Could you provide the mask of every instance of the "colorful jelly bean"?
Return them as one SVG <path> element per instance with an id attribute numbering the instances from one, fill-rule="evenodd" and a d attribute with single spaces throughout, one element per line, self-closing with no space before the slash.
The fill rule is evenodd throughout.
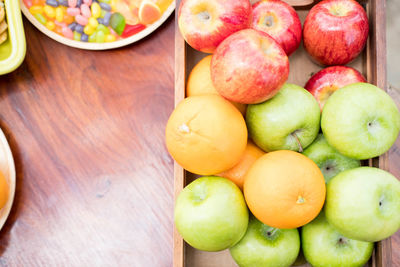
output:
<path id="1" fill-rule="evenodd" d="M 67 0 L 58 0 L 59 4 L 62 6 L 68 7 L 69 5 Z"/>
<path id="2" fill-rule="evenodd" d="M 106 42 L 112 42 L 116 40 L 116 37 L 114 35 L 110 34 L 108 34 L 107 36 L 106 34 L 105 41 Z"/>
<path id="3" fill-rule="evenodd" d="M 55 18 L 58 22 L 62 22 L 64 19 L 64 11 L 62 7 L 60 6 L 56 8 L 55 11 Z"/>
<path id="4" fill-rule="evenodd" d="M 88 21 L 88 23 L 91 27 L 96 28 L 99 24 L 97 20 L 93 17 L 90 17 Z"/>
<path id="5" fill-rule="evenodd" d="M 96 32 L 92 33 L 94 34 L 89 35 L 88 41 L 91 42 L 96 42 Z"/>
<path id="6" fill-rule="evenodd" d="M 102 2 L 99 3 L 99 4 L 102 9 L 107 11 L 111 11 L 111 6 L 109 4 Z"/>
<path id="7" fill-rule="evenodd" d="M 89 6 L 92 4 L 92 0 L 83 0 L 83 2 Z"/>
<path id="8" fill-rule="evenodd" d="M 46 4 L 54 7 L 58 7 L 59 4 L 57 0 L 46 0 Z"/>
<path id="9" fill-rule="evenodd" d="M 68 27 L 73 31 L 75 31 L 77 26 L 77 22 L 76 24 L 75 22 L 68 25 Z M 81 31 L 80 33 L 82 33 Z"/>
<path id="10" fill-rule="evenodd" d="M 88 42 L 88 40 L 89 36 L 85 34 L 81 34 L 81 41 L 84 42 Z"/>
<path id="11" fill-rule="evenodd" d="M 99 31 L 97 32 L 96 33 L 96 42 L 101 43 L 103 43 L 105 40 L 105 36 L 104 32 L 100 31 Z"/>
<path id="12" fill-rule="evenodd" d="M 107 26 L 109 26 L 111 17 L 111 14 L 112 16 L 111 12 L 106 12 L 106 13 L 103 19 L 102 20 L 103 23 L 101 23 Z"/>
<path id="13" fill-rule="evenodd" d="M 126 24 L 124 16 L 120 13 L 117 12 L 112 14 L 110 20 L 110 25 L 113 30 L 119 35 L 121 35 L 124 29 Z"/>
<path id="14" fill-rule="evenodd" d="M 94 33 L 95 32 L 95 28 L 91 27 L 90 25 L 86 25 L 83 30 L 84 33 L 88 35 L 90 35 Z"/>
<path id="15" fill-rule="evenodd" d="M 83 16 L 87 18 L 90 18 L 91 16 L 91 12 L 89 6 L 85 4 L 82 4 L 80 8 L 80 11 Z"/>
<path id="16" fill-rule="evenodd" d="M 63 27 L 62 29 L 62 33 L 66 38 L 73 39 L 73 33 L 71 29 L 67 27 Z"/>
<path id="17" fill-rule="evenodd" d="M 45 15 L 49 18 L 55 18 L 55 8 L 51 6 L 47 5 L 45 5 L 43 9 Z"/>
<path id="18" fill-rule="evenodd" d="M 51 30 L 52 32 L 54 30 L 56 26 L 54 22 L 52 21 L 47 21 L 46 25 L 45 25 L 47 29 Z"/>
<path id="19" fill-rule="evenodd" d="M 106 35 L 108 35 L 110 32 L 109 28 L 103 25 L 104 24 L 99 24 L 96 29 L 96 31 L 101 31 Z"/>
<path id="20" fill-rule="evenodd" d="M 73 31 L 73 39 L 77 41 L 80 41 L 81 39 L 81 33 L 79 33 L 75 31 L 74 33 Z"/>
<path id="21" fill-rule="evenodd" d="M 75 32 L 76 31 L 80 33 L 83 33 L 84 26 L 83 26 L 79 24 L 77 24 L 75 28 Z"/>
<path id="22" fill-rule="evenodd" d="M 84 26 L 87 25 L 88 21 L 89 20 L 85 17 L 79 14 L 80 15 L 76 15 L 75 17 L 75 21 L 79 24 Z"/>
<path id="23" fill-rule="evenodd" d="M 34 5 L 29 8 L 30 13 L 34 15 L 38 13 L 42 14 L 43 12 L 43 8 L 42 6 Z"/>
<path id="24" fill-rule="evenodd" d="M 37 13 L 34 15 L 35 17 L 41 24 L 46 25 L 47 21 L 47 20 L 41 13 Z"/>
<path id="25" fill-rule="evenodd" d="M 75 16 L 80 14 L 80 10 L 79 8 L 75 8 L 69 7 L 71 8 L 67 8 L 67 14 L 71 16 Z"/>
<path id="26" fill-rule="evenodd" d="M 101 16 L 101 8 L 99 4 L 97 3 L 93 3 L 91 6 L 91 15 L 95 18 L 97 19 L 98 18 Z"/>
<path id="27" fill-rule="evenodd" d="M 68 6 L 71 8 L 75 8 L 77 5 L 77 0 L 68 0 Z"/>

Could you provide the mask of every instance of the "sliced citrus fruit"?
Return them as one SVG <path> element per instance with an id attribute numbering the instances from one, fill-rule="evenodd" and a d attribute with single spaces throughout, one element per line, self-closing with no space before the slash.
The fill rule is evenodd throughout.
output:
<path id="1" fill-rule="evenodd" d="M 161 16 L 161 11 L 159 7 L 155 4 L 153 2 L 147 1 L 143 1 L 140 6 L 139 9 L 139 19 L 142 24 L 149 24 L 153 23 L 158 20 Z"/>

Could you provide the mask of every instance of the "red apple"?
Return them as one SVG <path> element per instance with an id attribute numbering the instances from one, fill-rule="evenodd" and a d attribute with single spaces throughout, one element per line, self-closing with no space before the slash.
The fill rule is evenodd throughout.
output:
<path id="1" fill-rule="evenodd" d="M 365 45 L 368 35 L 369 28 L 368 23 L 368 19 L 365 11 L 360 4 L 353 0 L 324 0 L 313 7 L 308 14 L 304 23 L 303 32 L 303 38 L 304 46 L 308 53 L 319 63 L 323 65 L 344 65 L 351 61 L 361 52 Z"/>
<path id="2" fill-rule="evenodd" d="M 308 81 L 304 87 L 315 97 L 319 104 L 322 111 L 322 109 L 325 103 L 332 93 L 333 94 L 337 90 L 347 85 L 354 83 L 362 82 L 366 82 L 365 78 L 363 77 L 361 73 L 354 69 L 349 67 L 343 66 L 331 66 L 320 71 L 313 75 Z"/>
<path id="3" fill-rule="evenodd" d="M 195 49 L 207 53 L 213 53 L 216 47 L 227 37 L 236 31 L 250 27 L 251 21 L 251 5 L 249 0 L 182 0 L 179 7 L 178 16 L 178 25 L 181 33 L 187 43 Z"/>
<path id="4" fill-rule="evenodd" d="M 288 56 L 292 54 L 300 45 L 302 33 L 301 23 L 299 17 L 294 9 L 288 4 L 280 0 L 263 0 L 256 3 L 252 6 L 252 13 L 253 17 L 252 22 L 252 28 L 258 30 L 265 32 L 275 39 L 282 47 Z"/>
<path id="5" fill-rule="evenodd" d="M 260 103 L 274 96 L 286 81 L 289 73 L 289 61 L 287 55 L 278 43 L 266 33 L 252 29 L 246 29 L 237 32 L 231 35 L 220 44 L 215 51 L 211 63 L 211 77 L 215 88 L 221 95 L 231 101 L 246 104 Z"/>

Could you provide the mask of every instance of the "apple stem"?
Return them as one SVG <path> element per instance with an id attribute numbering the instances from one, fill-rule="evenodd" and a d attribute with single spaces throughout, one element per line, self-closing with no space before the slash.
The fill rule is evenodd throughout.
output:
<path id="1" fill-rule="evenodd" d="M 299 152 L 301 153 L 303 152 L 303 148 L 297 135 L 296 136 L 296 131 L 292 133 L 291 134 L 295 139 L 299 146 Z"/>

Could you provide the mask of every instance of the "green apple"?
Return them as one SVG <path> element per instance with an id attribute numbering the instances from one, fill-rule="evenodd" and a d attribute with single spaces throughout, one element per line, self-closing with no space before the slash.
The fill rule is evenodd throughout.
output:
<path id="1" fill-rule="evenodd" d="M 388 237 L 395 233 L 400 227 L 400 182 L 396 178 L 386 171 L 377 168 L 369 167 L 360 167 L 354 169 L 348 170 L 341 173 L 334 177 L 327 185 L 327 194 L 325 206 L 325 215 L 330 224 L 346 237 L 359 240 L 371 242 L 379 241 Z"/>
<path id="2" fill-rule="evenodd" d="M 360 161 L 358 160 L 349 158 L 341 154 L 331 146 L 328 143 L 324 137 L 323 134 L 319 134 L 312 144 L 306 148 L 303 153 L 317 164 L 324 176 L 325 182 L 327 183 L 335 176 L 339 173 L 345 170 L 360 167 Z"/>
<path id="3" fill-rule="evenodd" d="M 269 266 L 280 267 L 291 266 L 295 261 L 299 253 L 300 247 L 300 237 L 297 229 L 279 229 L 268 226 L 259 221 L 253 216 L 251 216 L 248 228 L 244 237 L 234 246 L 230 248 L 230 253 L 237 264 L 241 267 Z"/>
<path id="4" fill-rule="evenodd" d="M 329 224 L 322 211 L 319 216 L 310 223 L 302 227 L 301 236 L 302 249 L 306 259 L 313 267 L 323 267 L 327 266 L 334 267 L 340 267 L 344 266 L 349 267 L 360 267 L 367 263 L 372 254 L 373 248 L 374 247 L 373 242 L 367 242 L 350 239 L 342 235 L 333 227 Z"/>
<path id="5" fill-rule="evenodd" d="M 246 116 L 246 121 L 250 137 L 255 143 L 266 152 L 278 150 L 290 150 L 302 152 L 304 148 L 311 144 L 317 135 L 320 128 L 320 109 L 318 103 L 312 95 L 308 91 L 303 88 L 293 84 L 285 84 L 274 97 L 262 103 L 258 104 L 248 105 Z"/>
<path id="6" fill-rule="evenodd" d="M 178 231 L 186 242 L 195 248 L 207 251 L 218 251 L 226 249 L 236 244 L 242 238 L 246 231 L 249 217 L 247 207 L 241 190 L 231 181 L 225 178 L 214 176 L 205 176 L 197 179 L 185 187 L 179 195 L 176 201 L 174 218 L 176 227 Z"/>
<path id="7" fill-rule="evenodd" d="M 389 95 L 382 90 L 375 86 L 367 83 L 356 83 L 344 87 L 334 92 L 327 101 L 323 109 L 322 114 L 321 125 L 323 133 L 330 145 L 331 145 L 342 154 L 349 157 L 359 159 L 366 159 L 375 157 L 384 153 L 393 145 L 400 131 L 400 114 L 395 104 Z"/>

